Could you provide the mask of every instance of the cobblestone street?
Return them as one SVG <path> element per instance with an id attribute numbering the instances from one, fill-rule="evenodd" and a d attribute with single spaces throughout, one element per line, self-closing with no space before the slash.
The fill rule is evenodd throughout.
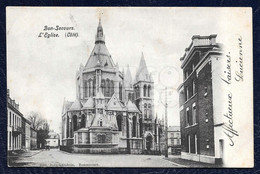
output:
<path id="1" fill-rule="evenodd" d="M 35 155 L 30 156 L 22 155 L 15 159 L 10 166 L 29 167 L 167 167 L 165 168 L 172 167 L 183 167 L 164 159 L 164 156 L 148 155 L 133 155 L 121 154 L 111 155 L 89 154 L 70 154 L 66 152 L 60 151 L 57 149 L 52 149 L 49 151 L 44 150 L 39 153 L 35 153 Z"/>

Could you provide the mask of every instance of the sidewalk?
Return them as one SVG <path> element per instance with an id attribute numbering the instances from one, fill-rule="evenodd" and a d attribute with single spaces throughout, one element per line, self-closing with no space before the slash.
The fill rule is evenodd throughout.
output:
<path id="1" fill-rule="evenodd" d="M 213 164 L 204 163 L 200 162 L 187 160 L 179 158 L 181 157 L 179 156 L 175 156 L 177 157 L 171 156 L 167 157 L 169 158 L 162 158 L 169 161 L 176 165 L 180 166 L 178 167 L 189 168 L 218 168 L 222 167 L 221 165 Z"/>
<path id="2" fill-rule="evenodd" d="M 41 149 L 39 150 L 31 150 L 27 152 L 23 152 L 25 151 L 17 153 L 12 153 L 14 154 L 7 156 L 10 157 L 30 157 L 39 153 L 43 150 Z"/>

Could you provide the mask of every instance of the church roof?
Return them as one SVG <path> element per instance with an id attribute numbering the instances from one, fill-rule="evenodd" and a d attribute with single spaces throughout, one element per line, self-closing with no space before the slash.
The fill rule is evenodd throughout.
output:
<path id="1" fill-rule="evenodd" d="M 68 101 L 64 100 L 63 106 L 62 113 L 63 114 L 68 111 L 73 103 L 73 102 Z"/>
<path id="2" fill-rule="evenodd" d="M 129 64 L 127 67 L 127 70 L 124 78 L 125 88 L 127 89 L 132 88 L 132 78 L 131 73 L 129 68 Z"/>
<path id="3" fill-rule="evenodd" d="M 116 96 L 114 93 L 113 95 L 107 104 L 106 108 L 108 109 L 106 110 L 125 110 L 125 108 L 123 104 L 122 104 Z"/>
<path id="4" fill-rule="evenodd" d="M 115 68 L 115 65 L 107 48 L 105 44 L 104 38 L 102 24 L 101 26 L 101 21 L 100 19 L 99 24 L 97 30 L 95 45 L 85 66 L 87 68 L 93 68 L 98 67 L 111 68 L 109 69 Z"/>
<path id="5" fill-rule="evenodd" d="M 83 106 L 83 108 L 89 109 L 90 108 L 94 108 L 94 102 L 93 98 L 90 97 Z"/>
<path id="6" fill-rule="evenodd" d="M 74 101 L 74 102 L 70 108 L 69 110 L 71 111 L 74 110 L 80 110 L 82 107 L 82 105 L 80 101 L 78 100 Z"/>
<path id="7" fill-rule="evenodd" d="M 153 79 L 151 77 L 151 76 L 148 71 L 144 57 L 143 52 L 141 58 L 139 65 L 139 67 L 136 74 L 135 78 L 135 82 L 142 81 L 151 81 L 152 83 Z"/>
<path id="8" fill-rule="evenodd" d="M 136 105 L 130 100 L 129 99 L 126 105 L 127 108 L 129 112 L 138 112 L 139 113 L 140 112 Z"/>

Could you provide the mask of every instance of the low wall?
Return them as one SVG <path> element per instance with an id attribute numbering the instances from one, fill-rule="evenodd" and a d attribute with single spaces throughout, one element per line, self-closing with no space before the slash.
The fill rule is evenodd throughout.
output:
<path id="1" fill-rule="evenodd" d="M 118 148 L 90 148 L 74 147 L 74 148 L 73 152 L 76 153 L 91 154 L 100 154 L 98 153 L 107 154 L 117 154 L 119 153 Z"/>

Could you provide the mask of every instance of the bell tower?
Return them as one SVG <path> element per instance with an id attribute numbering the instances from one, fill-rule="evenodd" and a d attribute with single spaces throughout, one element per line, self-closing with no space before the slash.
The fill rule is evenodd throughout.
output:
<path id="1" fill-rule="evenodd" d="M 141 58 L 137 72 L 135 78 L 134 85 L 135 103 L 136 105 L 142 113 L 142 118 L 138 121 L 143 124 L 141 124 L 140 132 L 140 136 L 142 136 L 148 131 L 153 134 L 154 132 L 154 127 L 153 129 L 154 121 L 154 106 L 153 102 L 154 98 L 153 95 L 154 83 L 150 73 L 148 71 L 144 57 L 143 53 L 142 52 Z"/>

